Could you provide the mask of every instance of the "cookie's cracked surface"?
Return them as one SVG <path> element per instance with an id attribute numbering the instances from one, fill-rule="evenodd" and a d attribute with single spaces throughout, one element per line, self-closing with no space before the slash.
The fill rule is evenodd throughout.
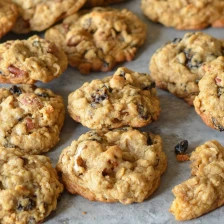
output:
<path id="1" fill-rule="evenodd" d="M 224 131 L 224 106 L 223 108 L 224 102 L 224 57 L 222 56 L 209 63 L 207 63 L 203 66 L 203 70 L 205 74 L 203 78 L 199 81 L 199 95 L 195 98 L 194 102 L 195 110 L 205 123 L 207 125 L 212 128 L 216 129 L 220 131 Z"/>
<path id="2" fill-rule="evenodd" d="M 196 218 L 221 206 L 224 204 L 224 149 L 217 141 L 214 140 L 206 142 L 202 145 L 196 148 L 195 152 L 193 152 L 190 158 L 192 162 L 191 168 L 193 169 L 191 173 L 193 177 L 186 181 L 174 187 L 173 192 L 176 197 L 171 206 L 170 210 L 175 216 L 176 220 L 187 220 L 191 219 Z"/>
<path id="3" fill-rule="evenodd" d="M 155 83 L 151 79 L 150 75 L 134 72 L 126 68 L 119 68 L 113 76 L 106 77 L 101 80 L 93 80 L 91 83 L 85 82 L 82 87 L 71 93 L 68 98 L 68 110 L 72 118 L 78 122 L 82 123 L 83 125 L 93 129 L 110 128 L 117 128 L 123 126 L 142 127 L 156 120 L 159 116 L 160 110 L 159 100 L 156 95 Z"/>
<path id="4" fill-rule="evenodd" d="M 4 35 L 9 31 L 10 31 L 16 21 L 18 13 L 18 11 L 16 5 L 14 4 L 9 0 L 1 0 L 0 5 L 0 38 Z"/>
<path id="5" fill-rule="evenodd" d="M 81 135 L 77 141 L 73 141 L 71 145 L 63 150 L 57 165 L 57 170 L 62 173 L 62 178 L 68 191 L 72 193 L 77 193 L 91 200 L 95 200 L 105 202 L 120 202 L 124 204 L 129 204 L 135 202 L 141 202 L 152 194 L 159 186 L 161 174 L 165 171 L 167 163 L 165 154 L 162 150 L 162 141 L 160 136 L 146 133 L 130 128 L 110 131 L 91 131 Z"/>
<path id="6" fill-rule="evenodd" d="M 4 88 L 0 88 L 0 144 L 5 147 L 12 148 L 18 147 L 23 152 L 29 154 L 41 154 L 50 150 L 59 140 L 59 136 L 64 120 L 64 115 L 65 111 L 62 97 L 54 94 L 51 90 L 47 89 L 38 88 L 34 86 L 23 85 L 21 86 L 13 86 L 9 89 Z"/>
<path id="7" fill-rule="evenodd" d="M 66 70 L 68 62 L 67 61 L 67 57 L 61 48 L 57 47 L 54 43 L 41 38 L 35 35 L 31 37 L 26 40 L 15 40 L 7 41 L 1 44 L 0 45 L 0 83 L 28 84 L 32 84 L 37 81 L 48 82 L 59 76 Z"/>
<path id="8" fill-rule="evenodd" d="M 63 185 L 58 181 L 58 177 L 56 171 L 52 166 L 49 158 L 45 156 L 33 155 L 26 155 L 15 149 L 0 147 L 0 213 L 0 224 L 33 224 L 42 222 L 44 218 L 48 216 L 57 206 L 57 200 L 63 189 Z"/>
<path id="9" fill-rule="evenodd" d="M 162 0 L 141 0 L 141 8 L 143 12 L 147 17 L 153 21 L 162 23 L 164 25 L 169 27 L 173 27 L 177 29 L 203 29 L 210 25 L 214 27 L 224 27 L 224 1 L 216 0 L 166 0 L 160 1 Z"/>
<path id="10" fill-rule="evenodd" d="M 68 57 L 69 64 L 72 66 L 77 68 L 82 74 L 87 74 L 91 71 L 110 71 L 118 63 L 126 61 L 131 61 L 134 57 L 137 50 L 144 42 L 146 38 L 146 26 L 135 14 L 125 9 L 121 10 L 109 8 L 104 8 L 96 7 L 89 11 L 82 11 L 67 18 L 60 24 L 53 27 L 46 31 L 45 38 L 50 40 L 54 40 L 55 43 L 63 48 Z"/>
<path id="11" fill-rule="evenodd" d="M 19 17 L 16 22 L 15 26 L 13 27 L 13 31 L 17 33 L 27 33 L 31 31 L 42 31 L 48 28 L 58 21 L 78 11 L 84 4 L 86 0 L 31 0 L 27 1 L 21 0 L 11 0 L 17 5 L 19 12 Z"/>
<path id="12" fill-rule="evenodd" d="M 207 34 L 199 32 L 194 33 L 189 33 L 185 34 L 183 38 L 176 38 L 171 42 L 168 43 L 164 46 L 157 50 L 151 59 L 149 67 L 152 77 L 155 81 L 157 86 L 170 92 L 174 94 L 178 97 L 184 99 L 189 105 L 193 105 L 193 101 L 195 97 L 199 94 L 198 83 L 199 81 L 204 74 L 203 67 L 203 63 L 212 61 L 218 57 L 224 55 L 224 41 L 219 40 Z"/>

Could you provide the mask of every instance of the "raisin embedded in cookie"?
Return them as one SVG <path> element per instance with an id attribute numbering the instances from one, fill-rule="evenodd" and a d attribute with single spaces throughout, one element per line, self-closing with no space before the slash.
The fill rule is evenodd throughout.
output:
<path id="1" fill-rule="evenodd" d="M 35 35 L 26 40 L 14 40 L 5 42 L 0 45 L 0 83 L 28 84 L 32 84 L 37 81 L 48 82 L 56 78 L 62 74 L 66 70 L 68 62 L 67 61 L 67 57 L 61 48 L 56 46 L 53 42 L 43 39 Z"/>
<path id="2" fill-rule="evenodd" d="M 176 220 L 187 220 L 191 219 L 196 218 L 217 208 L 224 204 L 224 149 L 217 141 L 213 140 L 206 142 L 202 145 L 196 148 L 195 152 L 193 152 L 190 158 L 192 162 L 191 168 L 192 168 L 191 175 L 192 173 L 192 178 L 174 187 L 173 192 L 176 198 L 173 202 L 171 206 L 170 210 L 175 216 Z"/>
<path id="3" fill-rule="evenodd" d="M 134 57 L 137 50 L 144 42 L 146 38 L 146 27 L 144 23 L 138 19 L 136 15 L 125 9 L 121 10 L 109 8 L 102 8 L 94 8 L 89 11 L 82 11 L 67 18 L 60 24 L 46 31 L 45 36 L 46 39 L 53 40 L 58 45 L 62 47 L 67 55 L 68 59 L 70 65 L 77 68 L 82 74 L 87 74 L 91 71 L 109 71 L 113 69 L 118 62 L 131 61 Z"/>
<path id="4" fill-rule="evenodd" d="M 203 66 L 203 70 L 205 74 L 203 78 L 199 81 L 199 95 L 195 98 L 194 102 L 195 110 L 205 123 L 207 125 L 212 128 L 216 129 L 220 131 L 224 131 L 224 106 L 223 108 L 224 100 L 224 57 L 222 56 L 209 63 L 207 63 Z"/>
<path id="5" fill-rule="evenodd" d="M 151 79 L 150 75 L 134 72 L 125 68 L 119 68 L 113 76 L 106 77 L 101 80 L 94 80 L 90 83 L 86 82 L 78 89 L 70 94 L 68 98 L 68 111 L 73 119 L 92 129 L 111 128 L 117 128 L 123 126 L 142 127 L 156 120 L 159 116 L 160 110 L 159 100 L 156 95 L 155 83 Z"/>
<path id="6" fill-rule="evenodd" d="M 0 206 L 1 210 L 0 215 L 0 224 L 30 224 L 41 223 L 45 217 L 47 217 L 57 206 L 57 200 L 63 189 L 63 185 L 58 181 L 58 177 L 56 171 L 52 166 L 49 158 L 45 156 L 33 155 L 26 155 L 15 149 L 0 147 L 0 179 L 1 183 L 0 188 Z"/>
<path id="7" fill-rule="evenodd" d="M 91 131 L 81 135 L 77 141 L 73 141 L 71 145 L 63 150 L 57 165 L 57 170 L 62 174 L 62 178 L 66 188 L 71 193 L 77 193 L 90 200 L 95 200 L 105 202 L 120 202 L 124 204 L 129 204 L 135 202 L 141 202 L 147 198 L 158 188 L 160 181 L 160 177 L 165 170 L 167 165 L 166 157 L 162 149 L 162 141 L 160 136 L 146 133 L 130 128 L 125 128 L 120 130 L 106 131 L 99 130 L 97 131 Z"/>
<path id="8" fill-rule="evenodd" d="M 176 38 L 171 42 L 168 43 L 164 46 L 157 50 L 151 59 L 149 67 L 151 74 L 152 78 L 155 80 L 156 84 L 159 88 L 167 90 L 175 95 L 180 98 L 185 100 L 189 105 L 193 105 L 193 101 L 196 95 L 197 96 L 199 91 L 198 86 L 198 82 L 204 74 L 202 67 L 205 62 L 209 62 L 224 54 L 224 41 L 219 40 L 207 34 L 199 32 L 194 33 L 189 33 L 185 34 L 183 38 Z"/>
<path id="9" fill-rule="evenodd" d="M 4 35 L 9 31 L 10 31 L 12 27 L 16 21 L 17 15 L 18 15 L 18 11 L 16 5 L 14 4 L 9 0 L 1 0 L 0 3 L 0 38 Z"/>
<path id="10" fill-rule="evenodd" d="M 141 0 L 141 8 L 144 14 L 150 19 L 155 22 L 159 22 L 164 25 L 169 27 L 173 27 L 177 29 L 187 30 L 188 29 L 203 29 L 210 25 L 214 27 L 224 27 L 224 1 L 216 0 L 202 0 L 198 1 L 192 0 L 162 0 L 164 1 L 156 0 Z"/>
<path id="11" fill-rule="evenodd" d="M 86 0 L 84 7 L 89 7 L 102 6 L 106 6 L 110 4 L 119 3 L 117 2 L 125 1 L 123 0 Z"/>
<path id="12" fill-rule="evenodd" d="M 31 31 L 42 31 L 48 28 L 58 21 L 78 11 L 84 4 L 86 0 L 31 0 L 27 1 L 21 0 L 11 0 L 17 5 L 19 12 L 19 17 L 14 27 L 13 26 L 13 31 L 17 33 L 27 33 Z"/>
<path id="13" fill-rule="evenodd" d="M 4 88 L 0 88 L 0 145 L 9 148 L 14 148 L 18 147 L 23 152 L 29 154 L 41 154 L 50 150 L 54 146 L 56 145 L 59 140 L 59 136 L 64 120 L 65 111 L 62 97 L 54 94 L 51 90 L 47 89 L 38 88 L 34 86 L 23 85 L 21 86 L 13 86 L 8 89 Z"/>

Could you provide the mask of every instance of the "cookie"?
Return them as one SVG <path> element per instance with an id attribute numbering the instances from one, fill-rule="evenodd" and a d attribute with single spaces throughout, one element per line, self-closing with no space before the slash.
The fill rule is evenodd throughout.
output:
<path id="1" fill-rule="evenodd" d="M 1 0 L 0 5 L 0 38 L 4 35 L 9 31 L 10 31 L 12 27 L 16 21 L 18 13 L 18 11 L 16 5 L 14 4 L 9 0 Z"/>
<path id="2" fill-rule="evenodd" d="M 138 73 L 125 68 L 118 68 L 113 76 L 106 77 L 101 80 L 97 79 L 89 83 L 88 82 L 84 83 L 82 87 L 71 93 L 68 98 L 68 109 L 69 113 L 74 120 L 91 129 L 112 128 L 118 128 L 123 126 L 142 127 L 158 119 L 160 108 L 159 100 L 156 95 L 155 83 L 152 81 L 150 75 Z"/>
<path id="3" fill-rule="evenodd" d="M 202 119 L 205 123 L 207 125 L 212 128 L 216 129 L 220 131 L 224 131 L 224 119 L 223 121 L 224 114 L 224 110 L 223 106 L 224 100 L 224 57 L 222 56 L 211 62 L 204 65 L 203 69 L 205 73 L 204 77 L 200 80 L 199 85 L 199 95 L 195 98 L 194 103 L 195 109 L 197 113 Z"/>
<path id="4" fill-rule="evenodd" d="M 26 155 L 15 149 L 11 149 L 0 147 L 0 180 L 1 184 L 0 189 L 0 224 L 30 224 L 39 223 L 53 211 L 57 206 L 57 200 L 63 189 L 63 185 L 58 181 L 58 177 L 56 171 L 52 166 L 49 158 L 45 156 L 33 155 Z"/>
<path id="5" fill-rule="evenodd" d="M 223 177 L 224 169 L 224 149 L 217 141 L 214 140 L 206 142 L 202 145 L 196 148 L 195 152 L 193 152 L 190 158 L 192 163 L 191 167 L 192 169 L 191 173 L 193 177 L 174 187 L 173 192 L 176 198 L 173 202 L 171 206 L 170 210 L 175 216 L 176 220 L 187 220 L 191 219 L 196 218 L 217 208 L 224 204 L 224 175 Z"/>
<path id="6" fill-rule="evenodd" d="M 82 74 L 87 74 L 91 71 L 109 71 L 113 69 L 117 63 L 134 60 L 133 59 L 137 50 L 144 42 L 146 38 L 146 26 L 138 18 L 135 14 L 125 9 L 121 10 L 109 8 L 102 8 L 98 7 L 88 11 L 82 11 L 67 18 L 60 24 L 53 27 L 46 31 L 45 36 L 46 39 L 53 40 L 58 45 L 62 47 L 67 55 L 68 59 L 70 65 L 77 68 Z"/>
<path id="7" fill-rule="evenodd" d="M 7 41 L 1 44 L 0 45 L 0 83 L 28 84 L 32 84 L 37 81 L 48 82 L 56 78 L 62 74 L 66 69 L 68 64 L 67 57 L 61 48 L 57 47 L 53 42 L 43 39 L 35 35 L 26 40 L 17 40 Z"/>
<path id="8" fill-rule="evenodd" d="M 14 148 L 18 147 L 23 152 L 29 154 L 41 154 L 48 151 L 58 143 L 60 131 L 63 124 L 65 111 L 62 97 L 54 94 L 51 90 L 47 89 L 38 88 L 34 86 L 24 85 L 19 86 L 13 86 L 8 89 L 4 88 L 0 88 L 0 145 L 9 148 Z"/>
<path id="9" fill-rule="evenodd" d="M 78 11 L 84 4 L 86 0 L 31 0 L 27 1 L 21 0 L 11 0 L 17 5 L 19 12 L 19 17 L 14 27 L 13 26 L 13 31 L 17 33 L 27 33 L 31 31 L 42 31 L 48 28 L 58 21 Z"/>
<path id="10" fill-rule="evenodd" d="M 151 59 L 150 63 L 149 68 L 152 77 L 155 81 L 157 86 L 162 89 L 167 90 L 175 95 L 180 98 L 186 101 L 189 105 L 193 105 L 194 98 L 198 95 L 199 91 L 198 86 L 198 82 L 203 76 L 204 72 L 202 68 L 205 62 L 210 62 L 220 56 L 224 55 L 224 41 L 219 40 L 207 34 L 199 32 L 194 33 L 189 33 L 185 34 L 183 38 L 175 38 L 173 41 L 166 44 L 155 52 Z"/>
<path id="11" fill-rule="evenodd" d="M 89 7 L 102 6 L 106 6 L 110 4 L 118 3 L 122 1 L 125 1 L 123 0 L 86 0 L 84 7 Z"/>
<path id="12" fill-rule="evenodd" d="M 209 26 L 218 27 L 224 27 L 224 1 L 216 0 L 202 0 L 198 1 L 192 0 L 167 0 L 163 1 L 157 0 L 141 0 L 141 8 L 144 14 L 150 19 L 155 22 L 159 22 L 165 26 L 183 30 L 196 29 L 203 29 Z"/>
<path id="13" fill-rule="evenodd" d="M 69 192 L 73 194 L 77 193 L 90 200 L 95 200 L 103 202 L 120 202 L 124 204 L 129 204 L 135 202 L 141 202 L 150 196 L 159 186 L 161 174 L 165 171 L 167 163 L 166 157 L 162 149 L 162 141 L 160 136 L 138 131 L 131 128 L 125 128 L 120 130 L 106 131 L 99 130 L 95 131 L 91 131 L 81 135 L 79 139 L 63 150 L 57 165 L 57 170 L 62 174 L 62 178 L 66 188 Z"/>

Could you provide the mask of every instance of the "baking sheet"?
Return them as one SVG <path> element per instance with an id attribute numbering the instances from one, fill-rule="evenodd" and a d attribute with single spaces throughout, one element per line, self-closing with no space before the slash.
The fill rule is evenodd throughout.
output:
<path id="1" fill-rule="evenodd" d="M 215 139 L 224 145 L 223 133 L 211 129 L 206 126 L 195 112 L 193 107 L 188 106 L 185 102 L 179 99 L 167 92 L 158 90 L 162 110 L 158 121 L 151 124 L 141 129 L 148 132 L 150 131 L 161 136 L 163 140 L 164 150 L 168 158 L 168 165 L 167 170 L 162 177 L 160 186 L 156 192 L 148 199 L 142 203 L 137 203 L 129 205 L 123 205 L 119 203 L 112 203 L 92 202 L 80 196 L 68 194 L 64 192 L 58 204 L 57 210 L 50 215 L 44 222 L 48 224 L 108 224 L 140 224 L 145 223 L 149 224 L 178 223 L 172 214 L 168 211 L 174 197 L 171 191 L 174 186 L 189 178 L 190 174 L 189 162 L 177 163 L 174 152 L 174 146 L 182 140 L 187 139 L 189 142 L 189 152 L 193 150 L 199 145 L 209 140 Z M 149 21 L 142 13 L 140 9 L 140 0 L 130 0 L 124 3 L 114 5 L 111 7 L 122 8 L 126 8 L 135 13 L 147 24 L 148 32 L 147 39 L 143 47 L 140 48 L 134 60 L 120 65 L 139 72 L 149 73 L 148 66 L 149 60 L 153 53 L 166 42 L 177 37 L 182 37 L 188 31 L 178 31 L 172 28 L 166 28 L 159 24 Z M 60 77 L 47 84 L 37 83 L 38 86 L 52 89 L 56 93 L 62 95 L 67 107 L 67 98 L 68 94 L 78 88 L 85 82 L 93 79 L 100 78 L 113 74 L 113 71 L 106 73 L 102 73 L 98 72 L 87 75 L 81 75 L 76 69 L 69 67 L 67 71 Z M 61 139 L 57 146 L 45 155 L 50 157 L 55 166 L 61 151 L 82 134 L 89 130 L 71 119 L 67 112 L 65 122 L 60 138 Z M 224 223 L 224 206 L 199 218 L 184 223 L 196 224 L 201 223 L 205 224 L 210 223 Z M 224 29 L 209 28 L 202 31 L 218 38 L 224 38 Z M 1 43 L 6 40 L 15 39 L 24 39 L 31 35 L 18 35 L 10 33 L 1 39 Z M 8 86 L 0 84 L 1 87 Z"/>

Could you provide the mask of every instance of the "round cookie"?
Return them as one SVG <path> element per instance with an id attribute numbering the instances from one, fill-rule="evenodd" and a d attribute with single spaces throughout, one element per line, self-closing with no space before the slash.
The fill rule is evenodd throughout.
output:
<path id="1" fill-rule="evenodd" d="M 29 154 L 41 154 L 48 151 L 58 143 L 60 131 L 63 125 L 65 113 L 62 97 L 54 94 L 51 90 L 47 89 L 38 88 L 34 86 L 24 85 L 19 86 L 13 86 L 9 89 L 4 88 L 0 88 L 0 145 L 9 148 L 14 148 L 18 147 L 23 152 Z"/>
<path id="2" fill-rule="evenodd" d="M 41 223 L 45 217 L 47 217 L 57 206 L 57 200 L 63 190 L 63 185 L 58 181 L 58 177 L 56 171 L 52 166 L 49 158 L 45 156 L 30 155 L 26 155 L 20 152 L 19 150 L 0 147 L 0 209 L 0 224 L 30 224 Z"/>
<path id="3" fill-rule="evenodd" d="M 195 98 L 194 103 L 195 109 L 197 113 L 201 117 L 205 124 L 212 128 L 216 129 L 220 131 L 224 131 L 224 110 L 223 106 L 224 102 L 224 57 L 222 56 L 211 62 L 204 65 L 203 69 L 205 73 L 204 77 L 200 80 L 199 85 L 199 95 Z"/>
<path id="4" fill-rule="evenodd" d="M 125 0 L 86 0 L 84 7 L 90 7 L 101 6 L 105 6 L 111 4 L 117 3 Z"/>
<path id="5" fill-rule="evenodd" d="M 42 31 L 48 28 L 58 21 L 78 11 L 84 4 L 86 0 L 31 0 L 27 1 L 21 0 L 11 0 L 17 5 L 19 12 L 19 17 L 14 27 L 13 26 L 13 31 L 17 33 L 27 33 L 31 31 Z"/>
<path id="6" fill-rule="evenodd" d="M 166 44 L 155 52 L 151 59 L 150 63 L 149 68 L 152 77 L 155 81 L 157 86 L 162 89 L 167 90 L 175 95 L 180 98 L 185 100 L 189 105 L 193 105 L 193 100 L 198 94 L 198 82 L 204 74 L 202 67 L 205 62 L 209 62 L 224 54 L 224 41 L 219 40 L 207 34 L 199 32 L 194 33 L 189 33 L 185 34 L 183 38 L 175 38 L 173 41 Z"/>
<path id="7" fill-rule="evenodd" d="M 0 83 L 28 84 L 32 84 L 37 81 L 48 82 L 61 75 L 66 69 L 68 64 L 67 57 L 62 49 L 58 47 L 52 42 L 41 38 L 35 35 L 26 40 L 14 40 L 5 42 L 0 45 Z"/>
<path id="8" fill-rule="evenodd" d="M 150 75 L 134 72 L 125 68 L 118 68 L 113 76 L 106 77 L 101 80 L 93 80 L 91 83 L 85 82 L 82 87 L 71 93 L 68 98 L 68 109 L 69 113 L 74 120 L 91 129 L 114 128 L 118 128 L 123 126 L 142 127 L 158 119 L 160 108 L 159 100 L 156 95 L 155 83 L 151 79 Z"/>
<path id="9" fill-rule="evenodd" d="M 9 31 L 10 31 L 15 22 L 17 18 L 18 12 L 16 5 L 14 4 L 9 0 L 1 0 L 0 3 L 0 38 L 4 35 Z"/>
<path id="10" fill-rule="evenodd" d="M 162 141 L 160 136 L 146 133 L 130 128 L 125 128 L 120 130 L 106 131 L 101 130 L 88 132 L 80 136 L 77 141 L 73 141 L 71 145 L 63 150 L 57 165 L 57 170 L 62 174 L 62 178 L 66 188 L 71 193 L 77 193 L 91 200 L 95 200 L 105 202 L 120 202 L 124 204 L 129 204 L 135 202 L 141 202 L 150 196 L 159 186 L 161 174 L 165 171 L 167 164 L 166 156 L 162 150 Z"/>
<path id="11" fill-rule="evenodd" d="M 144 23 L 138 19 L 136 15 L 125 9 L 121 10 L 109 8 L 102 8 L 98 7 L 88 11 L 82 11 L 67 18 L 60 24 L 53 27 L 46 31 L 45 38 L 50 40 L 54 40 L 55 43 L 63 48 L 68 57 L 69 64 L 72 66 L 77 68 L 82 74 L 87 74 L 91 71 L 109 71 L 113 69 L 118 62 L 131 61 L 134 57 L 137 50 L 144 42 L 146 38 L 146 27 Z"/>
<path id="12" fill-rule="evenodd" d="M 224 27 L 224 1 L 216 0 L 202 0 L 198 1 L 192 0 L 162 0 L 164 1 L 156 0 L 141 0 L 141 8 L 144 14 L 150 19 L 155 22 L 159 22 L 164 25 L 168 27 L 173 27 L 177 29 L 185 30 L 190 29 L 203 29 L 210 25 L 214 27 Z"/>
<path id="13" fill-rule="evenodd" d="M 191 178 L 176 186 L 174 188 L 172 191 L 175 197 L 176 197 L 171 206 L 170 210 L 175 216 L 176 220 L 180 221 L 194 219 L 219 207 L 224 204 L 224 175 L 223 177 L 224 169 L 224 147 L 220 143 L 215 140 L 211 140 L 206 142 L 200 146 L 196 148 L 194 152 L 192 152 L 190 159 L 192 163 L 191 167 L 192 169 L 191 174 Z"/>

